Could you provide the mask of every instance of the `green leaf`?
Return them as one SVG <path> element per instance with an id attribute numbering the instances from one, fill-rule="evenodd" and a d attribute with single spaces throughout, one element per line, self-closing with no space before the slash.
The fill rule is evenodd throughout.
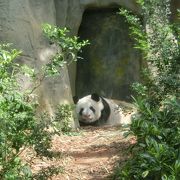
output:
<path id="1" fill-rule="evenodd" d="M 142 175 L 143 178 L 147 177 L 147 176 L 149 173 L 149 171 L 147 170 L 143 172 Z"/>

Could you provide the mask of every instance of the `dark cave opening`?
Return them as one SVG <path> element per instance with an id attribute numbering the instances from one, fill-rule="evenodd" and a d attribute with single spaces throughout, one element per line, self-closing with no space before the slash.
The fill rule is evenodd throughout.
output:
<path id="1" fill-rule="evenodd" d="M 82 41 L 83 40 L 87 39 L 90 41 L 90 45 L 89 45 L 83 49 L 82 53 L 78 54 L 84 59 L 77 62 L 76 89 L 76 94 L 80 97 L 96 92 L 105 97 L 122 100 L 130 101 L 132 93 L 131 88 L 132 83 L 140 80 L 140 76 L 141 56 L 139 51 L 133 47 L 134 43 L 132 39 L 129 35 L 129 29 L 128 25 L 125 20 L 125 18 L 117 14 L 118 10 L 117 8 L 112 8 L 108 9 L 88 9 L 84 12 L 81 24 L 79 30 L 78 35 Z"/>

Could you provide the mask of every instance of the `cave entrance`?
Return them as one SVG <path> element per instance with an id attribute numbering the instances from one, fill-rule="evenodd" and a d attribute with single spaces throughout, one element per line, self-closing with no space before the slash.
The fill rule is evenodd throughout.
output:
<path id="1" fill-rule="evenodd" d="M 141 58 L 140 54 L 137 49 L 133 49 L 133 42 L 129 35 L 128 25 L 125 20 L 125 18 L 117 14 L 118 10 L 117 8 L 113 9 L 89 9 L 84 12 L 81 25 L 80 26 L 78 34 L 81 40 L 89 39 L 90 45 L 84 48 L 82 53 L 78 54 L 84 59 L 78 61 L 77 64 L 76 89 L 76 94 L 80 97 L 91 93 L 96 92 L 103 96 L 114 99 L 117 99 L 129 101 L 132 93 L 131 90 L 131 86 L 133 82 L 139 81 L 140 67 L 140 62 Z"/>

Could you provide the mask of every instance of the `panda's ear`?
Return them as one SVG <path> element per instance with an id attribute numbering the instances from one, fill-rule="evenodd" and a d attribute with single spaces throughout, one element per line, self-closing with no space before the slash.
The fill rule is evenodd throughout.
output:
<path id="1" fill-rule="evenodd" d="M 91 99 L 92 99 L 97 102 L 100 100 L 100 96 L 96 93 L 92 93 L 94 94 L 91 94 Z"/>
<path id="2" fill-rule="evenodd" d="M 73 96 L 74 105 L 75 103 L 76 105 L 79 100 L 78 96 Z"/>

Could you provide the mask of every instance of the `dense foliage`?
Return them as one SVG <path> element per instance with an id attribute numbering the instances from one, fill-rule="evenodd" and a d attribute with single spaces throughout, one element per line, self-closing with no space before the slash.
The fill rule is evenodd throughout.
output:
<path id="1" fill-rule="evenodd" d="M 120 14 L 126 17 L 126 19 L 130 25 L 131 35 L 136 41 L 136 48 L 142 50 L 147 67 L 143 69 L 143 83 L 134 83 L 133 87 L 138 95 L 133 99 L 137 108 L 137 114 L 133 119 L 129 133 L 137 137 L 137 142 L 133 149 L 133 156 L 124 167 L 122 170 L 117 169 L 114 179 L 133 179 L 176 180 L 180 179 L 180 56 L 179 39 L 180 37 L 179 24 L 172 24 L 169 22 L 170 12 L 170 4 L 169 0 L 138 0 L 138 2 L 142 8 L 144 24 L 143 26 L 139 17 L 132 15 L 128 10 L 121 9 Z"/>
<path id="2" fill-rule="evenodd" d="M 9 45 L 0 45 L 0 123 L 0 179 L 14 180 L 15 179 L 32 179 L 33 177 L 30 167 L 26 163 L 21 161 L 20 155 L 27 147 L 31 147 L 36 151 L 38 155 L 42 156 L 46 155 L 51 156 L 48 151 L 51 146 L 51 139 L 52 133 L 47 128 L 54 123 L 48 119 L 50 118 L 45 114 L 37 116 L 36 110 L 38 103 L 33 98 L 32 94 L 45 77 L 59 74 L 62 68 L 67 61 L 75 61 L 77 52 L 81 50 L 81 48 L 87 44 L 87 41 L 79 42 L 77 37 L 68 38 L 67 29 L 62 29 L 48 24 L 44 26 L 44 32 L 60 49 L 55 56 L 51 59 L 49 63 L 42 67 L 42 74 L 35 74 L 34 70 L 26 66 L 21 66 L 13 61 L 21 52 L 14 49 L 11 49 Z M 30 76 L 35 82 L 39 81 L 31 90 L 21 91 L 21 88 L 18 82 L 19 73 Z M 68 121 L 70 117 L 71 113 L 69 113 L 70 109 L 63 105 L 64 109 L 59 107 L 57 111 L 59 118 L 61 112 L 61 121 L 65 123 L 62 130 L 67 131 L 69 127 Z M 43 174 L 52 174 L 50 173 L 46 173 L 40 172 Z"/>

